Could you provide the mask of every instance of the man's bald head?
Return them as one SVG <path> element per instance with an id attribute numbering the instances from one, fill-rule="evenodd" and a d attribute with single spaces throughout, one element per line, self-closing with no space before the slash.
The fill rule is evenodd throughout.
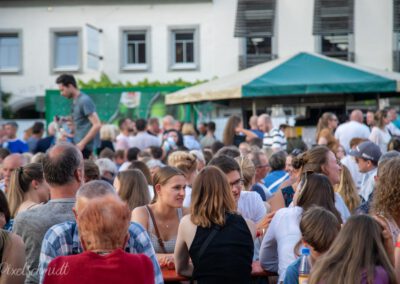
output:
<path id="1" fill-rule="evenodd" d="M 24 166 L 26 162 L 25 161 L 24 157 L 20 154 L 14 153 L 16 154 L 11 154 L 6 157 L 3 161 L 3 165 L 2 169 L 4 180 L 6 190 L 7 190 L 9 183 L 10 177 L 13 171 L 18 168 Z"/>
<path id="2" fill-rule="evenodd" d="M 257 123 L 258 129 L 265 133 L 269 132 L 271 130 L 272 126 L 271 119 L 269 115 L 267 114 L 261 114 L 258 118 Z"/>
<path id="3" fill-rule="evenodd" d="M 361 110 L 357 109 L 356 109 L 352 111 L 350 115 L 350 120 L 352 121 L 356 121 L 360 123 L 364 122 L 363 121 L 363 114 Z"/>
<path id="4" fill-rule="evenodd" d="M 43 160 L 43 165 L 44 175 L 45 179 L 49 185 L 57 186 L 61 186 L 66 185 L 72 182 L 76 177 L 76 172 L 79 168 L 83 171 L 83 159 L 82 154 L 77 147 L 69 143 L 60 143 L 51 148 L 45 156 Z M 83 172 L 82 176 L 83 179 Z"/>
<path id="5" fill-rule="evenodd" d="M 173 129 L 175 124 L 175 120 L 173 116 L 169 115 L 168 115 L 164 117 L 162 121 L 164 131 L 166 130 Z"/>

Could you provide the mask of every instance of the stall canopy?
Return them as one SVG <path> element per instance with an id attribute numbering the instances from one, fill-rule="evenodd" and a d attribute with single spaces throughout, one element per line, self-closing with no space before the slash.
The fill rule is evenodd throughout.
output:
<path id="1" fill-rule="evenodd" d="M 225 77 L 184 89 L 166 96 L 166 104 L 175 104 L 217 100 L 266 97 L 289 96 L 324 95 L 335 94 L 400 92 L 400 73 L 384 71 L 363 67 L 357 64 L 335 59 L 312 53 L 302 52 L 288 58 L 275 60 L 246 69 Z"/>

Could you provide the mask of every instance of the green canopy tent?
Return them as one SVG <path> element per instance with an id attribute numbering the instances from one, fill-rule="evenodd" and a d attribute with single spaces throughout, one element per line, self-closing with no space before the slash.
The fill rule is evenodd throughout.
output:
<path id="1" fill-rule="evenodd" d="M 336 94 L 396 93 L 400 91 L 400 73 L 382 71 L 335 59 L 312 53 L 302 52 L 285 59 L 278 59 L 243 70 L 231 75 L 178 91 L 166 96 L 166 104 L 194 103 L 196 102 L 248 98 L 283 97 L 316 95 L 321 96 Z"/>

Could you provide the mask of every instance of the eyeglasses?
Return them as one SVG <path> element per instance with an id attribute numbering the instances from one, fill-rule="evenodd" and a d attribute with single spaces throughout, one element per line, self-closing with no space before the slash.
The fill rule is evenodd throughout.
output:
<path id="1" fill-rule="evenodd" d="M 236 187 L 242 187 L 244 185 L 244 181 L 243 179 L 239 179 L 231 183 L 229 183 L 229 184 L 231 188 Z"/>
<path id="2" fill-rule="evenodd" d="M 265 165 L 260 165 L 255 168 L 263 168 L 270 167 L 270 165 L 268 164 L 263 164 Z"/>
<path id="3" fill-rule="evenodd" d="M 337 164 L 340 166 L 342 166 L 342 164 L 340 160 L 341 159 L 336 159 Z"/>

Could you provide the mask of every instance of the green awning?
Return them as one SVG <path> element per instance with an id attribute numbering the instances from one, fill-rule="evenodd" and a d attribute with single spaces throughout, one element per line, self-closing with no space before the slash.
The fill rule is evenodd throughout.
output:
<path id="1" fill-rule="evenodd" d="M 384 71 L 371 68 L 363 67 L 357 64 L 336 59 L 313 53 L 302 52 L 288 58 L 282 58 L 260 64 L 224 77 L 178 91 L 166 96 L 166 104 L 194 103 L 195 102 L 260 97 L 297 96 L 336 94 L 365 93 L 388 93 L 399 92 L 400 80 L 400 73 Z"/>
<path id="2" fill-rule="evenodd" d="M 365 93 L 368 92 L 396 92 L 397 86 L 396 80 L 352 67 L 347 64 L 307 53 L 300 53 L 278 66 L 255 79 L 242 87 L 242 97 L 258 97 L 288 95 L 311 94 Z"/>

